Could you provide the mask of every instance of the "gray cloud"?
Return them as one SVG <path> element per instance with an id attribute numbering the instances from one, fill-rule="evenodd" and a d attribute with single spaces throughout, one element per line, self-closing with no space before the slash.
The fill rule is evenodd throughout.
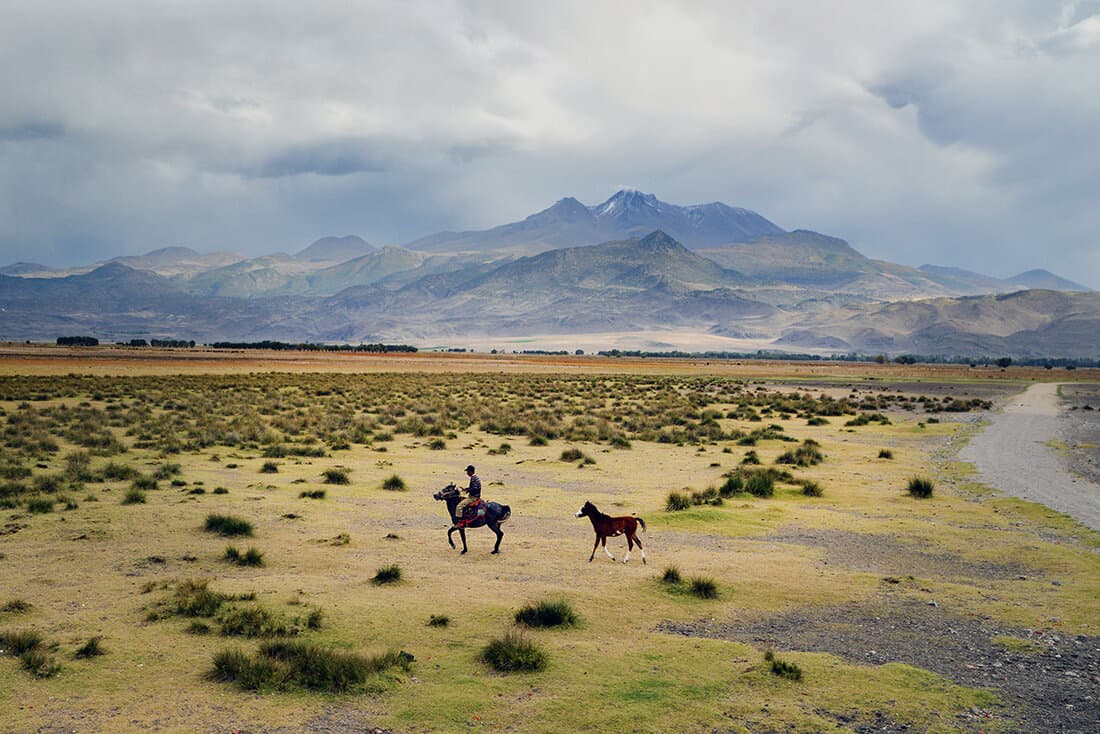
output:
<path id="1" fill-rule="evenodd" d="M 60 265 L 174 244 L 256 253 L 298 249 L 323 234 L 355 232 L 376 243 L 407 241 L 439 229 L 482 228 L 521 217 L 568 194 L 594 204 L 625 180 L 677 204 L 719 200 L 757 210 L 784 226 L 813 228 L 846 238 L 869 255 L 914 264 L 933 262 L 1003 275 L 1043 266 L 1100 288 L 1096 170 L 1100 170 L 1100 3 L 1016 0 L 910 3 L 705 2 L 643 5 L 616 0 L 535 5 L 494 0 L 342 3 L 152 3 L 106 0 L 90 6 L 31 4 L 0 6 L 0 65 L 20 72 L 0 77 L 0 261 L 47 259 Z"/>
<path id="2" fill-rule="evenodd" d="M 39 121 L 16 122 L 0 127 L 0 141 L 24 141 L 53 140 L 63 137 L 66 133 L 66 128 L 64 124 L 57 121 L 41 120 Z"/>

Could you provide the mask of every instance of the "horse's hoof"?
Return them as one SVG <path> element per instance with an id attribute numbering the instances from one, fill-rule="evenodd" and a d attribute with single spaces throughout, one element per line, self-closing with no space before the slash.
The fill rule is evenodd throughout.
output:
<path id="1" fill-rule="evenodd" d="M 500 551 L 498 550 L 495 550 L 491 551 L 491 554 L 496 555 L 494 554 L 499 554 Z"/>
<path id="2" fill-rule="evenodd" d="M 460 555 L 466 554 L 467 552 L 467 550 L 465 549 L 460 552 Z"/>

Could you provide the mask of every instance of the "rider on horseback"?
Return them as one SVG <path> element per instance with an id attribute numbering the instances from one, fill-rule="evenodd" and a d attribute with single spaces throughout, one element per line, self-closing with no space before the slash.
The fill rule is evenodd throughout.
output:
<path id="1" fill-rule="evenodd" d="M 459 522 L 462 523 L 464 513 L 467 507 L 471 505 L 475 505 L 480 500 L 482 487 L 481 482 L 475 471 L 474 465 L 468 465 L 465 471 L 469 478 L 469 486 L 462 489 L 468 495 L 456 507 L 454 513 Z"/>

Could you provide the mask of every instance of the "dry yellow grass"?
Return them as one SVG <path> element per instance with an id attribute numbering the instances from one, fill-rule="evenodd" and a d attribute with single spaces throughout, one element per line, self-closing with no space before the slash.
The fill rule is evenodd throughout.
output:
<path id="1" fill-rule="evenodd" d="M 846 430 L 841 419 L 813 428 L 802 419 L 772 420 L 792 436 L 820 441 L 827 461 L 794 474 L 820 482 L 825 497 L 805 497 L 786 484 L 769 500 L 739 494 L 719 506 L 669 513 L 662 510 L 669 490 L 718 486 L 747 450 L 727 440 L 699 446 L 635 442 L 629 451 L 591 442 L 574 444 L 597 462 L 583 467 L 559 460 L 566 441 L 530 447 L 526 439 L 467 431 L 447 440 L 447 451 L 429 450 L 428 439 L 398 434 L 383 453 L 358 445 L 323 458 L 278 458 L 278 474 L 261 473 L 260 452 L 220 446 L 174 456 L 187 486 L 148 491 L 146 505 L 119 505 L 128 481 L 88 486 L 75 510 L 35 516 L 8 510 L 25 529 L 0 537 L 0 604 L 17 597 L 34 605 L 28 613 L 0 613 L 0 630 L 34 628 L 59 645 L 60 676 L 40 681 L 19 671 L 17 660 L 0 657 L 0 719 L 10 731 L 64 728 L 95 731 L 288 731 L 364 722 L 401 731 L 704 731 L 731 726 L 812 731 L 836 724 L 826 713 L 889 708 L 894 718 L 930 731 L 953 731 L 958 712 L 989 705 L 994 697 L 904 665 L 860 666 L 823 653 L 783 652 L 809 674 L 801 685 L 767 674 L 759 650 L 741 642 L 684 637 L 659 631 L 661 623 L 760 618 L 880 595 L 884 573 L 854 560 L 829 562 L 829 547 L 790 541 L 792 531 L 855 533 L 886 539 L 945 558 L 896 592 L 917 599 L 934 598 L 961 614 L 988 614 L 1004 625 L 1046 627 L 1094 635 L 1100 608 L 1096 534 L 1021 502 L 990 498 L 959 469 L 932 458 L 964 429 L 957 423 L 918 427 L 912 418 Z M 309 639 L 368 653 L 399 647 L 417 656 L 411 672 L 369 694 L 247 693 L 204 679 L 214 653 L 226 647 L 256 648 L 255 642 L 187 634 L 183 618 L 146 622 L 146 613 L 178 580 L 209 577 L 212 588 L 231 593 L 255 592 L 259 603 L 290 616 L 317 606 L 325 611 L 325 627 Z M 508 628 L 517 607 L 549 597 L 566 597 L 583 620 L 577 629 L 528 632 L 551 656 L 546 672 L 505 676 L 491 673 L 476 658 L 482 645 Z M 512 506 L 500 557 L 489 555 L 493 536 L 486 528 L 468 531 L 470 554 L 461 557 L 446 545 L 444 507 L 429 494 L 450 481 L 460 482 L 467 463 L 477 465 L 486 497 Z M 419 356 L 326 358 L 327 369 L 508 370 L 621 369 L 620 363 Z M 635 552 L 629 565 L 587 559 L 593 538 L 589 523 L 572 515 L 588 499 L 610 514 L 637 513 L 646 519 L 647 566 Z M 2 358 L 4 372 L 157 371 L 157 363 L 123 361 L 25 364 Z M 667 565 L 715 580 L 721 596 L 712 602 L 670 592 L 657 580 Z M 265 369 L 320 371 L 318 362 L 223 360 L 180 368 L 214 372 Z M 956 565 L 992 563 L 1009 557 L 1029 569 L 1029 579 L 962 577 L 949 571 Z M 227 512 L 253 522 L 255 537 L 231 541 L 201 531 L 209 512 Z M 266 566 L 242 569 L 221 560 L 228 542 L 262 550 Z M 907 478 L 918 473 L 936 477 L 936 495 L 926 502 L 904 495 Z M 70 653 L 92 635 L 102 635 L 107 656 L 73 661 Z M 378 567 L 399 564 L 404 580 L 388 587 L 369 583 Z M 350 469 L 350 486 L 323 485 L 321 471 L 339 465 Z M 766 467 L 791 444 L 767 440 L 754 447 Z M 129 451 L 124 460 L 146 470 L 162 460 L 151 451 Z M 409 491 L 385 491 L 381 482 L 396 472 Z M 641 371 L 695 369 L 690 365 L 646 364 Z M 324 487 L 325 500 L 300 499 L 300 491 Z M 451 617 L 449 628 L 427 626 L 433 613 Z M 722 419 L 723 427 L 757 428 L 761 424 Z M 805 375 L 816 367 L 788 366 L 785 376 Z M 608 544 L 620 560 L 626 543 L 619 537 Z M 504 439 L 514 447 L 508 454 L 489 455 Z M 894 451 L 893 461 L 878 459 L 880 447 Z"/>

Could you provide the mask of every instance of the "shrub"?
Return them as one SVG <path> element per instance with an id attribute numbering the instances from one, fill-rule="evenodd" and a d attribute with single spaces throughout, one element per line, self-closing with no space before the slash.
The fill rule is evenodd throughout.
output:
<path id="1" fill-rule="evenodd" d="M 617 434 L 611 438 L 609 443 L 612 447 L 622 449 L 631 449 L 632 447 L 631 442 L 626 438 Z"/>
<path id="2" fill-rule="evenodd" d="M 661 582 L 670 585 L 679 585 L 682 581 L 682 576 L 677 566 L 669 566 L 664 571 L 661 577 Z"/>
<path id="3" fill-rule="evenodd" d="M 807 439 L 796 449 L 792 451 L 786 451 L 776 459 L 776 464 L 785 464 L 796 465 L 802 467 L 812 466 L 820 463 L 824 460 L 824 456 L 819 449 L 819 444 L 812 439 Z"/>
<path id="4" fill-rule="evenodd" d="M 326 495 L 326 490 L 322 489 L 318 489 L 316 490 L 304 490 L 299 493 L 299 498 L 320 499 L 324 499 Z"/>
<path id="5" fill-rule="evenodd" d="M 26 506 L 27 512 L 38 514 L 53 512 L 54 506 L 54 500 L 44 497 L 36 497 L 27 500 Z"/>
<path id="6" fill-rule="evenodd" d="M 537 434 L 531 436 L 529 442 L 529 446 L 548 446 L 548 440 L 543 436 Z"/>
<path id="7" fill-rule="evenodd" d="M 210 626 L 207 623 L 200 620 L 193 620 L 187 627 L 185 631 L 191 634 L 195 634 L 199 635 L 208 634 L 211 630 Z"/>
<path id="8" fill-rule="evenodd" d="M 480 656 L 481 660 L 499 672 L 510 672 L 523 671 L 530 672 L 542 670 L 546 667 L 548 660 L 547 654 L 534 643 L 528 640 L 519 632 L 510 630 L 502 637 L 490 641 L 482 651 Z"/>
<path id="9" fill-rule="evenodd" d="M 345 485 L 350 484 L 349 474 L 348 470 L 340 468 L 327 469 L 323 473 L 324 479 L 324 483 L 339 485 Z"/>
<path id="10" fill-rule="evenodd" d="M 383 481 L 382 488 L 386 490 L 397 491 L 402 491 L 406 489 L 406 483 L 399 475 L 394 474 Z"/>
<path id="11" fill-rule="evenodd" d="M 225 551 L 224 559 L 239 566 L 249 566 L 258 567 L 264 565 L 263 557 L 263 553 L 254 547 L 250 547 L 243 555 L 235 546 L 228 546 Z"/>
<path id="12" fill-rule="evenodd" d="M 220 633 L 224 636 L 265 637 L 293 636 L 297 634 L 297 629 L 291 626 L 287 620 L 277 616 L 262 606 L 252 605 L 230 608 L 219 617 Z"/>
<path id="13" fill-rule="evenodd" d="M 246 520 L 232 516 L 213 513 L 207 516 L 205 522 L 204 529 L 209 532 L 214 532 L 226 537 L 235 536 L 253 536 L 253 527 L 251 523 Z"/>
<path id="14" fill-rule="evenodd" d="M 21 653 L 20 658 L 23 668 L 37 678 L 50 678 L 60 673 L 61 667 L 52 655 L 39 646 Z"/>
<path id="15" fill-rule="evenodd" d="M 277 462 L 271 461 L 265 461 L 261 467 L 260 473 L 279 473 L 279 466 Z"/>
<path id="16" fill-rule="evenodd" d="M 379 568 L 372 579 L 372 583 L 379 585 L 399 582 L 403 576 L 399 565 L 394 564 L 386 567 Z"/>
<path id="17" fill-rule="evenodd" d="M 213 617 L 230 597 L 223 593 L 208 589 L 209 580 L 205 579 L 192 579 L 181 582 L 177 585 L 173 596 L 174 612 L 182 616 L 193 617 Z"/>
<path id="18" fill-rule="evenodd" d="M 213 489 L 213 494 L 220 495 L 226 494 L 230 491 L 226 487 L 220 486 Z"/>
<path id="19" fill-rule="evenodd" d="M 744 482 L 744 490 L 749 493 L 757 497 L 770 497 L 774 495 L 774 488 L 775 482 L 773 476 L 767 472 L 757 471 L 748 475 Z"/>
<path id="20" fill-rule="evenodd" d="M 324 613 L 323 609 L 319 608 L 313 608 L 306 617 L 306 625 L 308 629 L 313 630 L 321 629 L 323 625 Z"/>
<path id="21" fill-rule="evenodd" d="M 823 490 L 817 482 L 809 480 L 804 480 L 802 483 L 802 493 L 804 496 L 817 497 L 823 497 Z"/>
<path id="22" fill-rule="evenodd" d="M 0 648 L 5 654 L 13 656 L 21 656 L 26 652 L 39 647 L 44 643 L 40 633 L 34 630 L 24 630 L 22 631 L 6 631 L 0 632 Z"/>
<path id="23" fill-rule="evenodd" d="M 31 603 L 19 598 L 10 600 L 0 607 L 0 613 L 22 613 L 30 610 L 32 607 Z"/>
<path id="24" fill-rule="evenodd" d="M 712 578 L 696 576 L 688 580 L 688 590 L 691 594 L 703 599 L 714 599 L 719 596 L 716 582 Z"/>
<path id="25" fill-rule="evenodd" d="M 74 658 L 83 659 L 104 655 L 105 651 L 101 644 L 102 636 L 94 636 L 88 639 L 86 643 L 75 651 Z"/>
<path id="26" fill-rule="evenodd" d="M 692 506 L 692 499 L 690 495 L 686 493 L 675 491 L 671 491 L 668 495 L 666 501 L 666 511 L 670 512 L 686 510 Z"/>
<path id="27" fill-rule="evenodd" d="M 428 626 L 437 627 L 448 627 L 451 621 L 449 616 L 432 614 L 427 622 Z"/>
<path id="28" fill-rule="evenodd" d="M 560 458 L 562 461 L 571 462 L 582 459 L 585 455 L 580 450 L 574 447 L 572 447 L 562 451 Z"/>
<path id="29" fill-rule="evenodd" d="M 798 665 L 782 660 L 775 656 L 774 652 L 770 650 L 765 652 L 765 659 L 770 665 L 770 671 L 775 675 L 795 681 L 801 681 L 803 677 L 803 673 L 801 669 Z"/>
<path id="30" fill-rule="evenodd" d="M 178 474 L 181 472 L 181 468 L 179 464 L 171 463 L 163 464 L 157 467 L 154 473 L 154 479 L 166 480 L 173 476 Z"/>
<path id="31" fill-rule="evenodd" d="M 515 613 L 514 618 L 516 622 L 531 627 L 550 627 L 573 626 L 578 622 L 578 618 L 571 605 L 566 599 L 542 601 L 536 604 L 523 607 Z"/>
<path id="32" fill-rule="evenodd" d="M 146 503 L 146 495 L 142 490 L 136 487 L 132 487 L 127 490 L 121 501 L 122 505 L 141 504 Z"/>
<path id="33" fill-rule="evenodd" d="M 443 439 L 437 438 L 428 443 L 428 448 L 431 450 L 446 450 L 446 443 Z"/>
<path id="34" fill-rule="evenodd" d="M 878 458 L 883 459 L 893 459 L 894 457 L 893 452 L 889 449 L 881 449 L 878 454 Z"/>
<path id="35" fill-rule="evenodd" d="M 815 426 L 828 425 L 830 422 L 826 418 L 819 416 L 813 416 L 808 419 L 807 424 L 809 426 Z"/>
<path id="36" fill-rule="evenodd" d="M 338 693 L 360 686 L 371 676 L 395 668 L 408 671 L 414 658 L 407 652 L 392 650 L 377 656 L 366 657 L 352 653 L 327 649 L 311 643 L 291 640 L 281 640 L 264 643 L 257 654 L 250 657 L 240 650 L 223 650 L 214 656 L 214 666 L 208 677 L 225 682 L 234 682 L 244 690 L 273 689 L 283 690 L 293 687 Z"/>
<path id="37" fill-rule="evenodd" d="M 135 477 L 131 485 L 133 489 L 144 490 L 156 490 L 158 487 L 157 480 L 151 476 L 140 476 Z"/>
<path id="38" fill-rule="evenodd" d="M 758 454 L 755 450 L 750 450 L 745 453 L 740 463 L 741 465 L 757 465 L 761 464 Z"/>
<path id="39" fill-rule="evenodd" d="M 907 490 L 909 495 L 918 498 L 927 498 L 932 496 L 934 488 L 933 482 L 927 478 L 919 477 L 914 477 L 909 480 Z"/>
<path id="40" fill-rule="evenodd" d="M 101 472 L 102 476 L 109 480 L 127 480 L 132 479 L 138 475 L 137 471 L 129 465 L 121 464 L 111 461 L 104 466 Z"/>

